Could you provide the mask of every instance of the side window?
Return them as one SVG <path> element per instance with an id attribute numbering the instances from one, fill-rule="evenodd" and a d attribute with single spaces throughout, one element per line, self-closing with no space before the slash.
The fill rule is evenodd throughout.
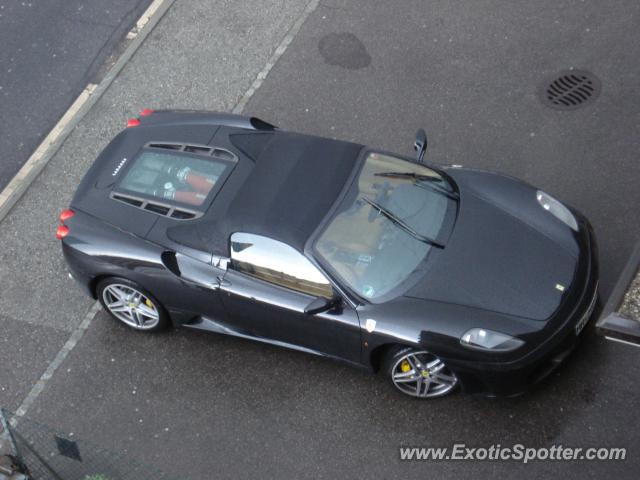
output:
<path id="1" fill-rule="evenodd" d="M 326 278 L 307 258 L 291 247 L 281 242 L 262 236 L 246 233 L 237 232 L 231 235 L 231 268 L 270 283 L 311 295 L 329 298 L 333 297 L 333 291 L 330 283 Z"/>

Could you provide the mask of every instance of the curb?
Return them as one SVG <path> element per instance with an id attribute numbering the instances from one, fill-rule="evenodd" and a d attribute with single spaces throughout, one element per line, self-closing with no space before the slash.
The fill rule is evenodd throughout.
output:
<path id="1" fill-rule="evenodd" d="M 100 98 L 134 54 L 154 27 L 173 4 L 175 0 L 154 0 L 126 36 L 127 46 L 117 60 L 109 70 L 99 84 L 88 84 L 18 172 L 0 194 L 0 222 L 4 219 L 51 159 L 55 155 L 71 132 Z"/>
<path id="2" fill-rule="evenodd" d="M 610 340 L 638 347 L 640 344 L 640 322 L 622 317 L 617 312 L 623 302 L 626 293 L 640 268 L 640 242 L 637 242 L 633 251 L 629 258 L 625 267 L 619 278 L 604 307 L 596 326 L 596 332 Z"/>

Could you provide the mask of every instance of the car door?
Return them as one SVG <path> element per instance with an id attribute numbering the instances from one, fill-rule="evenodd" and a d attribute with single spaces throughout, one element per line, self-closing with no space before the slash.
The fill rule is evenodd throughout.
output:
<path id="1" fill-rule="evenodd" d="M 231 258 L 220 286 L 221 299 L 227 311 L 229 322 L 238 326 L 243 334 L 298 348 L 355 362 L 360 361 L 360 326 L 357 313 L 346 301 L 341 301 L 338 307 L 313 315 L 305 313 L 305 308 L 318 297 L 330 298 L 336 295 L 330 282 L 305 256 L 286 244 L 263 236 L 238 232 L 231 235 Z"/>
<path id="2" fill-rule="evenodd" d="M 158 289 L 162 288 L 164 292 L 165 304 L 174 316 L 181 315 L 186 319 L 204 316 L 221 324 L 225 324 L 227 319 L 226 310 L 220 299 L 219 280 L 226 272 L 212 263 L 210 254 L 192 251 L 187 254 L 170 250 L 164 250 L 161 255 L 161 260 L 166 269 L 172 274 L 171 281 L 163 277 L 158 279 Z"/>

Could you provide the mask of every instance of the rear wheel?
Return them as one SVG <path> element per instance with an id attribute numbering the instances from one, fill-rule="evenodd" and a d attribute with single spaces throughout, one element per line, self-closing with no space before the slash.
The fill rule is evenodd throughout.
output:
<path id="1" fill-rule="evenodd" d="M 421 399 L 439 397 L 450 393 L 458 386 L 458 380 L 456 376 L 446 365 L 442 360 L 428 351 L 416 349 L 409 347 L 399 347 L 388 352 L 384 364 L 384 372 L 394 386 L 402 393 Z"/>
<path id="2" fill-rule="evenodd" d="M 151 332 L 161 330 L 170 324 L 168 315 L 160 303 L 147 291 L 136 283 L 123 278 L 112 277 L 100 281 L 97 286 L 97 295 L 103 307 L 116 319 L 133 329 Z"/>

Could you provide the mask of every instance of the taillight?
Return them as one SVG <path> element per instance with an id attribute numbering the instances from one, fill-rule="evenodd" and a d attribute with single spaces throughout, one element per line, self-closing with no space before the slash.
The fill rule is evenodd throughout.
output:
<path id="1" fill-rule="evenodd" d="M 56 233 L 56 238 L 60 240 L 67 236 L 70 230 L 68 226 L 64 225 L 64 222 L 69 219 L 75 215 L 74 211 L 70 209 L 66 209 L 61 212 L 59 216 L 60 224 L 57 228 Z"/>
<path id="2" fill-rule="evenodd" d="M 140 113 L 141 116 L 147 116 L 152 114 L 153 112 L 154 114 L 154 110 L 149 108 L 144 108 Z"/>
<path id="3" fill-rule="evenodd" d="M 60 222 L 63 223 L 67 220 L 75 215 L 75 213 L 73 210 L 67 209 L 62 211 L 59 217 Z"/>
<path id="4" fill-rule="evenodd" d="M 131 118 L 133 119 L 129 119 L 127 123 L 127 128 L 139 126 L 141 122 L 140 121 L 140 120 L 136 118 Z"/>
<path id="5" fill-rule="evenodd" d="M 69 229 L 66 225 L 59 225 L 56 231 L 56 238 L 60 240 L 66 237 L 68 234 L 70 230 Z"/>

